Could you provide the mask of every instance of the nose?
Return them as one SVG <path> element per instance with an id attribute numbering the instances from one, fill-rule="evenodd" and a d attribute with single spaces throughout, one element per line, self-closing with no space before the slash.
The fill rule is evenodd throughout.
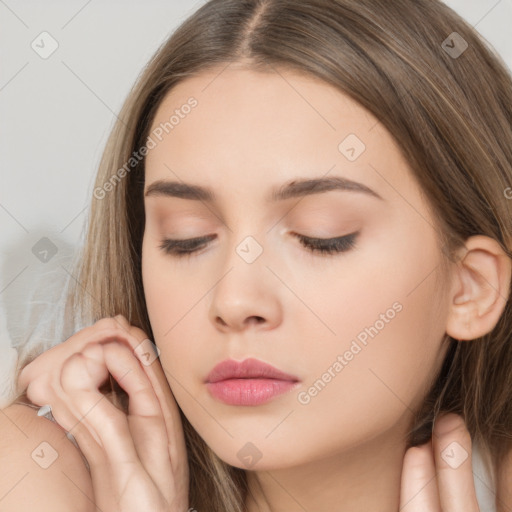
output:
<path id="1" fill-rule="evenodd" d="M 243 261 L 238 262 L 234 260 L 230 268 L 217 283 L 213 289 L 209 315 L 214 327 L 223 332 L 240 332 L 248 329 L 267 330 L 275 328 L 282 320 L 282 303 L 280 295 L 282 287 L 278 286 L 278 282 L 273 274 L 262 261 L 249 264 Z"/>

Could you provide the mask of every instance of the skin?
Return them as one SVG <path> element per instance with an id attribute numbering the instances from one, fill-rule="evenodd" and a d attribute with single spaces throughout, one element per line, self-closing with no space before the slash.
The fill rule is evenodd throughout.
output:
<path id="1" fill-rule="evenodd" d="M 158 180 L 174 180 L 211 187 L 217 196 L 215 203 L 157 195 L 145 197 L 146 218 L 142 264 L 145 295 L 154 336 L 174 397 L 193 426 L 220 458 L 232 465 L 248 469 L 236 453 L 249 442 L 256 446 L 262 457 L 248 473 L 251 495 L 248 511 L 351 510 L 397 511 L 399 504 L 406 431 L 447 349 L 441 340 L 449 327 L 456 335 L 468 312 L 453 304 L 468 286 L 461 273 L 445 274 L 440 265 L 443 254 L 427 204 L 393 138 L 366 110 L 327 84 L 289 72 L 262 74 L 232 65 L 221 72 L 204 73 L 180 83 L 159 106 L 152 130 L 194 95 L 199 105 L 147 155 L 146 187 Z M 203 381 L 215 364 L 227 358 L 240 360 L 255 357 L 301 379 L 298 388 L 256 408 L 226 405 L 211 397 Z M 318 178 L 325 175 L 340 176 L 360 182 L 380 195 L 381 199 L 359 192 L 333 191 L 277 202 L 266 202 L 271 189 L 298 178 Z M 305 391 L 351 346 L 352 340 L 398 301 L 402 310 L 307 404 L 299 403 L 298 392 Z M 359 231 L 355 249 L 331 256 L 310 253 L 292 233 L 321 238 L 337 237 Z M 189 239 L 217 235 L 196 253 L 184 259 L 164 252 L 159 246 L 165 238 Z M 348 134 L 356 134 L 367 149 L 352 163 L 337 148 Z M 261 256 L 249 265 L 235 250 L 248 235 L 254 237 L 263 249 Z M 410 455 L 412 466 L 423 456 L 424 475 L 435 469 L 432 449 Z M 490 328 L 504 301 L 494 300 L 495 312 L 483 328 Z M 466 504 L 475 506 L 474 489 Z M 508 272 L 502 264 L 503 284 Z"/>
<path id="2" fill-rule="evenodd" d="M 338 91 L 321 82 L 286 72 L 259 74 L 233 65 L 189 78 L 174 89 L 159 107 L 152 129 L 160 125 L 193 95 L 199 103 L 147 156 L 146 190 L 158 180 L 176 180 L 212 187 L 218 199 L 212 203 L 153 195 L 145 196 L 146 222 L 142 252 L 144 291 L 159 358 L 145 365 L 136 349 L 148 336 L 121 316 L 101 320 L 39 356 L 20 373 L 19 385 L 35 405 L 51 404 L 55 420 L 65 431 L 72 431 L 91 468 L 90 481 L 74 482 L 87 496 L 92 483 L 96 505 L 105 510 L 125 512 L 145 508 L 163 512 L 188 510 L 188 466 L 178 405 L 215 454 L 228 463 L 247 470 L 250 494 L 246 504 L 249 512 L 343 511 L 478 512 L 471 459 L 471 440 L 462 418 L 452 413 L 436 420 L 431 442 L 406 450 L 405 439 L 413 417 L 445 355 L 444 333 L 462 341 L 473 340 L 492 330 L 502 313 L 509 294 L 511 263 L 497 242 L 485 236 L 472 236 L 445 269 L 441 264 L 444 255 L 426 202 L 394 140 L 370 114 Z M 259 407 L 230 406 L 213 399 L 203 382 L 215 364 L 227 358 L 242 360 L 253 356 L 299 378 L 296 388 Z M 265 200 L 271 188 L 299 178 L 317 178 L 328 174 L 358 181 L 380 196 L 337 190 L 274 203 Z M 352 250 L 331 256 L 309 252 L 292 233 L 326 239 L 356 232 L 360 233 Z M 191 257 L 180 259 L 159 248 L 164 238 L 188 239 L 212 235 L 216 238 Z M 130 396 L 128 416 L 104 398 L 99 389 L 110 373 Z M 363 141 L 367 149 L 352 163 L 337 148 L 350 132 Z M 340 354 L 346 365 L 306 403 L 300 397 L 332 367 Z M 235 249 L 246 236 L 253 236 L 264 251 L 250 264 Z M 381 320 L 377 332 L 351 359 L 344 355 L 358 335 Z M 251 442 L 261 456 L 251 468 L 237 453 Z M 512 510 L 503 475 L 497 512 Z M 457 468 L 442 455 L 456 442 Z"/>
<path id="3" fill-rule="evenodd" d="M 170 391 L 162 368 L 157 359 L 149 361 L 141 355 L 149 350 L 147 335 L 140 329 L 131 325 L 119 314 L 113 318 L 104 318 L 76 333 L 64 342 L 43 353 L 21 371 L 18 384 L 25 389 L 29 404 L 51 404 L 52 414 L 61 430 L 59 446 L 53 443 L 56 433 L 33 424 L 35 410 L 12 404 L 2 416 L 12 418 L 8 422 L 0 420 L 0 431 L 4 435 L 0 450 L 2 461 L 13 469 L 18 481 L 24 474 L 33 470 L 33 460 L 16 444 L 16 453 L 8 448 L 13 445 L 12 424 L 34 425 L 26 430 L 32 446 L 41 440 L 48 441 L 62 453 L 52 464 L 52 472 L 37 473 L 38 485 L 18 486 L 16 492 L 23 492 L 23 497 L 17 501 L 16 511 L 31 511 L 35 507 L 26 494 L 37 500 L 37 509 L 42 512 L 58 510 L 133 512 L 147 509 L 157 512 L 181 512 L 188 509 L 188 493 L 189 477 L 185 443 L 178 409 Z M 109 374 L 120 384 L 129 397 L 127 414 L 110 401 L 99 389 L 108 381 Z M 12 486 L 6 478 L 0 478 L 0 489 L 2 498 Z M 81 492 L 78 499 L 69 495 L 69 481 Z M 64 432 L 70 432 L 77 442 L 77 448 L 69 441 L 66 447 Z M 80 451 L 89 466 L 79 462 L 81 469 L 75 467 Z M 56 473 L 63 492 L 54 492 Z M 24 414 L 15 408 L 25 409 Z"/>

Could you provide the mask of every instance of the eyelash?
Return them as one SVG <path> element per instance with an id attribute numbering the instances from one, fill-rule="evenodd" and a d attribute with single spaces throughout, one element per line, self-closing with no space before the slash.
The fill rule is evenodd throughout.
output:
<path id="1" fill-rule="evenodd" d="M 328 239 L 312 238 L 294 233 L 301 243 L 308 251 L 322 255 L 333 255 L 344 252 L 347 252 L 355 247 L 355 241 L 360 232 L 356 232 L 340 237 Z M 213 236 L 183 240 L 164 239 L 159 247 L 162 250 L 167 254 L 180 258 L 189 256 L 203 248 L 205 243 L 214 238 Z"/>

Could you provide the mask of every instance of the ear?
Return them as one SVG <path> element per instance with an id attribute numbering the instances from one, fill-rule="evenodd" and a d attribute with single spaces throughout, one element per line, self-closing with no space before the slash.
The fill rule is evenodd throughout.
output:
<path id="1" fill-rule="evenodd" d="M 464 247 L 459 252 L 460 259 L 455 265 L 453 272 L 449 314 L 447 320 L 446 333 L 454 339 L 463 340 L 470 340 L 478 338 L 492 331 L 503 312 L 509 296 L 512 267 L 512 261 L 503 250 L 497 241 L 487 236 L 477 235 L 467 239 Z"/>

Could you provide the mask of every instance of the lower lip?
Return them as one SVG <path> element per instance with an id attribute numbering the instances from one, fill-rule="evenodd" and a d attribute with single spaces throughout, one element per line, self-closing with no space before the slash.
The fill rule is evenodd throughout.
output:
<path id="1" fill-rule="evenodd" d="M 207 383 L 207 387 L 212 396 L 229 405 L 236 405 L 253 406 L 265 403 L 277 396 L 290 390 L 296 386 L 296 382 L 273 379 L 254 378 L 256 379 L 230 379 L 212 383 Z"/>

